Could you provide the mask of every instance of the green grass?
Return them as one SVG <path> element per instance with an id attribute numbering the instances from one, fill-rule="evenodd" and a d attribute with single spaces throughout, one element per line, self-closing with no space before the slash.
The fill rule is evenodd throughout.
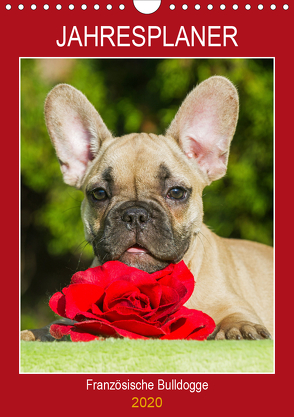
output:
<path id="1" fill-rule="evenodd" d="M 209 372 L 216 373 L 273 373 L 274 354 L 273 341 L 269 340 L 259 341 L 206 341 L 202 342 L 181 340 L 177 341 L 143 340 L 117 339 L 109 338 L 104 341 L 82 342 L 75 343 L 67 342 L 21 342 L 21 350 L 20 369 L 22 373 L 136 373 L 205 373 Z"/>

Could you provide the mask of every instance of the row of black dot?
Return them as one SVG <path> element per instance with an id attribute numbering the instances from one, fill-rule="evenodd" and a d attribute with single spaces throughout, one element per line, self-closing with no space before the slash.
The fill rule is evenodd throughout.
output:
<path id="1" fill-rule="evenodd" d="M 10 10 L 13 8 L 9 3 L 5 5 L 6 10 Z M 33 4 L 29 7 L 33 10 L 37 10 L 37 4 Z M 121 10 L 125 10 L 125 4 L 121 4 L 117 7 Z M 260 4 L 256 7 L 260 10 L 264 10 L 264 4 Z M 197 4 L 194 6 L 196 10 L 201 10 L 201 4 Z M 221 10 L 226 10 L 226 4 L 222 4 L 219 6 Z M 284 10 L 289 10 L 289 4 L 285 4 L 282 6 Z M 106 10 L 110 10 L 114 7 L 110 4 L 106 5 Z M 80 6 L 82 10 L 86 10 L 88 5 L 84 4 Z M 211 10 L 215 7 L 211 4 L 208 4 L 207 7 L 208 10 Z M 253 7 L 249 4 L 246 4 L 245 7 L 246 10 L 249 10 Z M 270 7 L 271 10 L 274 10 L 278 7 L 274 4 L 271 4 Z M 18 8 L 20 10 L 24 10 L 24 5 L 19 3 Z M 62 5 L 57 3 L 56 8 L 58 10 L 62 10 Z M 97 3 L 93 6 L 95 10 L 99 10 L 100 6 Z M 174 11 L 176 7 L 174 4 L 170 4 L 169 8 Z M 183 3 L 182 8 L 184 10 L 188 10 L 188 5 Z M 231 7 L 236 11 L 239 7 L 236 3 Z M 46 4 L 43 6 L 44 10 L 48 10 L 50 5 Z M 71 4 L 67 7 L 71 10 L 74 10 L 75 6 Z"/>

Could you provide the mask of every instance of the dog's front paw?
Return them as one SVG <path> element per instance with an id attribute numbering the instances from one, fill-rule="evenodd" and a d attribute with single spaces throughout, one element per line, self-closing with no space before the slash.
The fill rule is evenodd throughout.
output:
<path id="1" fill-rule="evenodd" d="M 51 342 L 56 340 L 55 338 L 50 335 L 49 330 L 46 326 L 45 328 L 39 329 L 28 330 L 24 330 L 20 332 L 20 340 L 25 341 L 32 341 Z"/>
<path id="2" fill-rule="evenodd" d="M 213 333 L 209 336 L 209 340 L 215 339 L 216 340 L 226 340 L 224 339 L 233 340 L 239 340 L 243 339 L 252 340 L 256 340 L 271 339 L 271 336 L 268 330 L 263 325 L 257 324 L 247 321 L 242 321 L 240 322 L 229 322 L 231 323 L 222 322 L 217 326 Z"/>
<path id="3" fill-rule="evenodd" d="M 24 330 L 20 332 L 20 340 L 25 341 L 35 341 L 36 339 L 32 331 L 28 330 Z"/>

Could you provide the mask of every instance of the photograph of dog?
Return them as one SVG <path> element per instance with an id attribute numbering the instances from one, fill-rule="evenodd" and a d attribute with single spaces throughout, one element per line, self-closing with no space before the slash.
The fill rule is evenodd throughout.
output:
<path id="1" fill-rule="evenodd" d="M 170 263 L 176 263 L 183 260 L 194 275 L 196 283 L 194 293 L 187 303 L 187 307 L 203 311 L 214 319 L 217 328 L 209 338 L 218 340 L 227 339 L 265 339 L 274 337 L 273 316 L 273 248 L 260 243 L 219 237 L 203 223 L 203 190 L 213 182 L 225 176 L 229 159 L 230 145 L 236 129 L 239 111 L 239 101 L 237 89 L 228 78 L 221 76 L 211 76 L 198 84 L 186 97 L 164 134 L 142 133 L 132 133 L 117 137 L 113 136 L 97 111 L 83 93 L 71 85 L 62 83 L 55 86 L 49 93 L 45 102 L 45 118 L 47 129 L 57 156 L 65 183 L 81 190 L 84 195 L 81 212 L 86 240 L 92 245 L 94 254 L 93 267 L 111 260 L 117 260 L 150 273 L 163 269 Z M 22 340 L 48 340 L 48 327 L 36 330 L 24 330 L 21 334 Z"/>

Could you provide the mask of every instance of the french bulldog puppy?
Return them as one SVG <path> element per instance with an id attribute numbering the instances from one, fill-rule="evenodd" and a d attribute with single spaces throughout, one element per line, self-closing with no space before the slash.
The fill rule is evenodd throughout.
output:
<path id="1" fill-rule="evenodd" d="M 230 145 L 238 119 L 238 94 L 232 83 L 224 77 L 214 76 L 201 83 L 187 96 L 164 135 L 136 133 L 114 138 L 96 110 L 83 94 L 71 86 L 64 84 L 57 85 L 48 95 L 45 105 L 45 115 L 48 131 L 59 160 L 65 183 L 81 189 L 85 196 L 81 209 L 86 239 L 92 244 L 95 256 L 92 267 L 111 260 L 117 260 L 150 273 L 164 268 L 170 263 L 176 263 L 183 259 L 195 277 L 195 291 L 185 306 L 203 311 L 214 319 L 217 326 L 210 339 L 259 339 L 270 338 L 273 333 L 273 249 L 258 243 L 218 237 L 203 224 L 203 212 L 202 193 L 206 186 L 225 175 L 227 167 Z M 33 330 L 23 332 L 23 340 L 45 340 Z"/>

